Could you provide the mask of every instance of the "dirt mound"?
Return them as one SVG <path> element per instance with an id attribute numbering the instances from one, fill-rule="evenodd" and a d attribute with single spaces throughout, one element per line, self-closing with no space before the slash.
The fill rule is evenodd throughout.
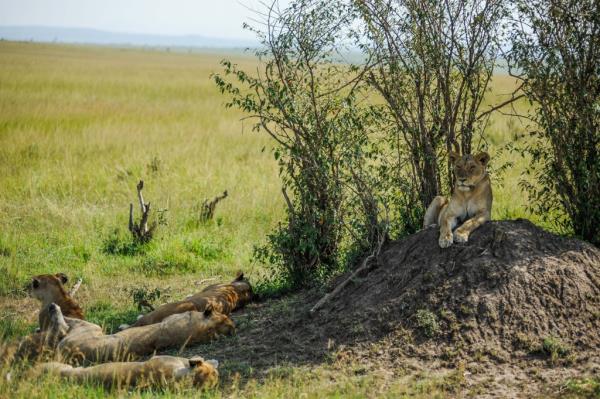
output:
<path id="1" fill-rule="evenodd" d="M 486 223 L 472 234 L 469 243 L 455 245 L 447 249 L 438 248 L 438 229 L 430 228 L 401 240 L 387 243 L 373 268 L 366 274 L 357 278 L 315 314 L 308 311 L 325 293 L 323 289 L 304 292 L 283 298 L 250 305 L 233 315 L 238 331 L 235 336 L 203 346 L 188 349 L 187 355 L 199 354 L 223 360 L 224 373 L 260 374 L 278 364 L 313 364 L 348 355 L 373 364 L 384 364 L 387 369 L 403 369 L 414 359 L 420 368 L 440 361 L 451 366 L 461 359 L 471 360 L 494 375 L 497 371 L 490 363 L 528 368 L 538 361 L 545 363 L 548 355 L 538 356 L 545 339 L 548 350 L 573 354 L 579 369 L 589 369 L 588 363 L 600 360 L 600 249 L 579 240 L 562 238 L 544 231 L 525 220 Z M 346 279 L 349 272 L 331 283 L 331 288 Z M 530 381 L 527 373 L 522 381 Z"/>
<path id="2" fill-rule="evenodd" d="M 327 324 L 366 336 L 383 335 L 399 328 L 406 330 L 416 343 L 424 344 L 428 341 L 434 345 L 416 345 L 412 347 L 446 350 L 445 343 L 464 353 L 482 352 L 506 356 L 520 350 L 535 351 L 544 340 L 565 347 L 583 350 L 600 347 L 600 249 L 578 240 L 562 238 L 544 231 L 526 220 L 487 223 L 472 234 L 469 243 L 454 245 L 447 249 L 438 248 L 438 228 L 430 228 L 399 241 L 390 243 L 381 253 L 378 266 L 356 283 L 349 286 L 322 311 L 328 313 Z"/>

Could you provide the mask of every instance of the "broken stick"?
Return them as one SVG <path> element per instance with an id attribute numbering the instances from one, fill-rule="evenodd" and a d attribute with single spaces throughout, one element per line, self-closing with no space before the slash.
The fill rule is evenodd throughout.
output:
<path id="1" fill-rule="evenodd" d="M 142 214 L 139 223 L 135 223 L 133 217 L 133 203 L 130 203 L 129 222 L 129 229 L 135 240 L 142 243 L 146 243 L 150 241 L 152 237 L 154 229 L 156 228 L 156 223 L 152 223 L 149 227 L 148 222 L 150 210 L 150 203 L 145 203 L 143 198 L 142 191 L 145 183 L 141 179 L 137 185 L 137 192 L 140 209 Z"/>
<path id="2" fill-rule="evenodd" d="M 208 202 L 208 199 L 205 199 L 203 203 L 200 218 L 200 220 L 204 222 L 210 220 L 214 217 L 216 206 L 221 200 L 225 199 L 229 195 L 226 189 L 222 195 L 215 197 L 212 201 Z"/>
<path id="3" fill-rule="evenodd" d="M 69 292 L 69 296 L 73 297 L 80 287 L 82 283 L 82 278 L 78 278 L 77 282 L 75 283 Z"/>
<path id="4" fill-rule="evenodd" d="M 370 266 L 369 263 L 376 258 L 379 254 L 385 240 L 386 234 L 380 233 L 378 242 L 377 246 L 370 255 L 365 258 L 362 263 L 360 267 L 355 270 L 349 277 L 337 286 L 331 292 L 327 294 L 322 298 L 310 309 L 310 314 L 314 313 L 318 310 L 325 304 L 332 299 L 338 294 L 359 274 L 364 271 L 369 269 Z"/>

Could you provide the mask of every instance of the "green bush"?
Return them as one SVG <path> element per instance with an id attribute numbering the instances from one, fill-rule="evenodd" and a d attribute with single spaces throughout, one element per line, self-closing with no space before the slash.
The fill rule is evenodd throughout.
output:
<path id="1" fill-rule="evenodd" d="M 132 256 L 142 254 L 146 252 L 150 245 L 149 243 L 141 243 L 132 239 L 131 235 L 124 233 L 120 228 L 115 228 L 109 232 L 109 233 L 104 239 L 102 243 L 102 251 L 106 254 L 113 255 Z"/>

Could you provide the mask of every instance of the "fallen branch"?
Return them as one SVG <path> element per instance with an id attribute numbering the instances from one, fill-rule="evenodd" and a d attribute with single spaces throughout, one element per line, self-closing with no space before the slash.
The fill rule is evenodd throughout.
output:
<path id="1" fill-rule="evenodd" d="M 362 263 L 360 267 L 355 270 L 349 277 L 337 286 L 336 286 L 334 290 L 327 294 L 323 297 L 310 309 L 310 314 L 314 313 L 318 310 L 325 304 L 332 299 L 338 294 L 358 275 L 364 271 L 370 269 L 370 262 L 378 257 L 384 242 L 386 236 L 385 232 L 380 232 L 377 246 L 370 255 L 365 258 Z"/>
<path id="2" fill-rule="evenodd" d="M 215 209 L 217 204 L 228 196 L 227 190 L 221 195 L 215 197 L 212 201 L 208 202 L 208 199 L 205 199 L 202 206 L 202 212 L 201 210 L 200 220 L 203 222 L 210 220 L 214 217 Z"/>
<path id="3" fill-rule="evenodd" d="M 80 287 L 82 283 L 82 278 L 79 278 L 75 284 L 73 286 L 69 292 L 69 296 L 73 297 L 76 293 Z"/>
<path id="4" fill-rule="evenodd" d="M 217 280 L 220 276 L 215 276 L 217 277 L 213 277 L 201 280 L 194 283 L 197 286 L 199 286 L 211 281 Z"/>

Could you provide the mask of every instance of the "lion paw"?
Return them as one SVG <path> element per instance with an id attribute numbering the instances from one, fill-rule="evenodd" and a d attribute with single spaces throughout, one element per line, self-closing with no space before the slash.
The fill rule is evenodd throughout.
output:
<path id="1" fill-rule="evenodd" d="M 468 242 L 469 235 L 468 234 L 468 233 L 456 230 L 453 235 L 454 239 L 455 242 L 460 243 L 464 243 Z"/>
<path id="2" fill-rule="evenodd" d="M 442 248 L 446 248 L 450 247 L 453 243 L 453 237 L 451 234 L 447 234 L 449 235 L 440 236 L 439 241 L 439 246 Z"/>

